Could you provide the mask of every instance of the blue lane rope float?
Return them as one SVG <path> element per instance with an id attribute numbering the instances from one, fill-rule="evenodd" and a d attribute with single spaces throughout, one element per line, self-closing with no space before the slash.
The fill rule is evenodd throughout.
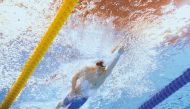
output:
<path id="1" fill-rule="evenodd" d="M 177 90 L 181 88 L 189 82 L 190 82 L 190 68 L 186 70 L 182 75 L 178 77 L 166 86 L 160 91 L 153 96 L 147 101 L 140 106 L 139 109 L 151 109 L 153 108 L 166 99 L 171 95 L 177 91 Z"/>

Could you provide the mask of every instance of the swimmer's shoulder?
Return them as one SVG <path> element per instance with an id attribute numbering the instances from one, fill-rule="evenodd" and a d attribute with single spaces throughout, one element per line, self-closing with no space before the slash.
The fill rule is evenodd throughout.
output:
<path id="1" fill-rule="evenodd" d="M 95 65 L 88 65 L 84 67 L 84 71 L 87 72 L 96 72 L 97 68 Z"/>

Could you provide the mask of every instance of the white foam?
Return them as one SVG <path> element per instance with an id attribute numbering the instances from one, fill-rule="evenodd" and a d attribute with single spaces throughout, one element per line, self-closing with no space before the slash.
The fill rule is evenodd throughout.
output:
<path id="1" fill-rule="evenodd" d="M 131 98 L 136 97 L 154 90 L 154 86 L 152 86 L 152 82 L 146 77 L 157 68 L 157 62 L 156 58 L 159 54 L 159 51 L 154 48 L 158 47 L 164 36 L 164 35 L 169 33 L 176 34 L 178 29 L 179 28 L 183 28 L 186 22 L 190 20 L 190 15 L 186 12 L 181 12 L 185 10 L 189 11 L 189 7 L 185 7 L 175 11 L 169 15 L 164 15 L 161 17 L 157 17 L 150 15 L 154 22 L 147 21 L 142 17 L 133 22 L 129 23 L 122 31 L 118 32 L 113 29 L 112 21 L 114 18 L 107 19 L 105 24 L 101 22 L 103 19 L 93 16 L 88 16 L 92 19 L 86 21 L 84 25 L 75 19 L 78 19 L 73 15 L 61 31 L 55 41 L 53 46 L 50 49 L 51 55 L 50 59 L 57 61 L 61 64 L 57 69 L 49 74 L 43 74 L 46 75 L 57 74 L 62 75 L 62 79 L 57 81 L 53 81 L 47 84 L 44 82 L 46 78 L 34 76 L 30 79 L 31 83 L 26 87 L 29 87 L 32 83 L 36 83 L 35 87 L 30 87 L 35 97 L 49 98 L 62 99 L 67 94 L 70 89 L 71 84 L 70 81 L 75 70 L 101 57 L 107 56 L 110 52 L 112 47 L 122 40 L 128 48 L 111 74 L 100 89 L 99 88 L 96 96 L 94 96 L 85 104 L 84 108 L 88 108 L 89 105 L 96 103 L 97 108 L 104 105 L 99 99 L 109 102 L 116 101 L 120 98 L 123 92 L 127 93 L 127 97 Z M 2 51 L 0 54 L 0 89 L 6 87 L 10 87 L 20 72 L 24 62 L 19 62 L 26 60 L 27 56 L 24 57 L 22 53 L 26 51 L 28 56 L 47 28 L 51 20 L 55 14 L 55 10 L 49 9 L 50 0 L 31 0 L 33 1 L 20 0 L 16 1 L 8 0 L 1 4 L 0 10 L 0 30 L 3 34 L 3 38 L 0 42 L 0 46 Z M 63 58 L 57 57 L 57 52 L 55 46 L 59 46 L 64 48 L 68 47 L 70 49 L 66 52 L 60 51 L 61 55 L 65 57 Z M 37 89 L 45 86 L 51 89 L 56 89 L 55 93 L 48 93 L 49 90 L 42 90 L 40 94 L 38 93 Z M 81 26 L 73 28 L 72 24 L 73 20 Z M 22 3 L 29 8 L 17 7 L 18 3 Z M 25 102 L 22 109 L 28 108 L 27 105 L 31 102 Z M 50 60 L 48 65 L 45 70 L 51 69 Z M 46 19 L 48 13 L 52 16 L 50 19 Z M 65 58 L 71 59 L 65 63 Z M 47 109 L 51 105 L 44 105 Z M 37 102 L 33 101 L 32 106 Z M 68 56 L 68 54 L 74 56 L 72 57 Z M 36 107 L 42 106 L 42 103 Z M 71 52 L 69 51 L 78 51 L 76 52 Z M 28 30 L 29 28 L 29 32 L 25 32 Z M 15 43 L 13 45 L 11 41 Z M 40 74 L 41 72 L 35 72 Z M 49 104 L 53 105 L 55 104 L 51 103 Z M 56 65 L 52 67 L 57 67 Z"/>

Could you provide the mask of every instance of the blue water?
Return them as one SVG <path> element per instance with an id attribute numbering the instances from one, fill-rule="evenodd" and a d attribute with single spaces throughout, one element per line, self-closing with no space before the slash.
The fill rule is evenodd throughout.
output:
<path id="1" fill-rule="evenodd" d="M 116 99 L 118 100 L 114 102 L 107 102 L 101 98 L 97 100 L 101 105 L 98 107 L 96 107 L 96 101 L 95 103 L 91 102 L 92 103 L 87 102 L 88 105 L 91 105 L 87 108 L 100 109 L 109 109 L 113 108 L 124 109 L 134 109 L 138 108 L 141 104 L 151 97 L 151 96 L 177 77 L 182 74 L 182 72 L 190 66 L 190 58 L 188 58 L 190 55 L 190 46 L 187 45 L 181 49 L 176 49 L 175 47 L 171 46 L 167 47 L 163 52 L 163 53 L 156 58 L 159 60 L 159 68 L 153 72 L 150 73 L 146 78 L 150 79 L 153 83 L 154 87 L 156 87 L 156 88 L 153 92 L 149 93 L 145 93 L 137 97 L 129 97 L 127 91 L 126 92 L 122 92 L 120 98 Z M 48 103 L 56 105 L 57 99 L 53 98 L 54 94 L 58 94 L 57 89 L 59 89 L 59 86 L 53 86 L 51 85 L 47 87 L 46 85 L 40 85 L 40 87 L 33 92 L 32 92 L 30 87 L 26 88 L 13 106 L 12 108 L 15 109 L 21 108 L 20 104 L 21 105 L 28 103 L 30 104 L 29 107 L 25 106 L 24 109 L 41 109 L 40 106 L 44 104 L 48 106 Z M 190 95 L 189 93 L 190 89 L 190 84 L 187 84 L 187 85 L 178 91 L 156 107 L 156 109 L 189 109 L 190 105 L 188 101 L 189 101 Z M 48 54 L 46 54 L 45 59 L 41 62 L 40 66 L 41 66 L 43 70 L 46 65 L 46 63 L 45 62 L 49 59 Z M 56 66 L 56 67 L 49 70 L 45 73 L 52 72 L 50 71 L 57 68 L 60 66 L 55 60 L 54 62 L 48 61 L 53 65 L 51 66 Z M 7 89 L 2 89 L 0 95 L 0 100 L 1 102 L 3 98 L 7 91 Z M 34 76 L 40 77 L 44 75 L 42 75 L 34 74 Z M 44 71 L 39 68 L 38 67 L 37 71 Z M 36 93 L 40 96 L 33 95 L 33 93 Z M 68 91 L 63 91 L 59 93 L 63 93 Z M 44 91 L 48 93 L 44 94 Z M 32 104 L 29 103 L 35 103 L 30 106 Z M 42 93 L 41 97 L 40 93 Z"/>
<path id="2" fill-rule="evenodd" d="M 188 58 L 190 55 L 190 47 L 188 46 L 187 46 L 180 50 L 177 50 L 173 48 L 172 47 L 167 50 L 167 53 L 171 54 L 175 54 L 174 55 L 170 55 L 167 59 L 160 60 L 160 61 L 162 65 L 161 69 L 151 74 L 150 77 L 154 82 L 158 90 L 162 88 L 177 77 L 181 75 L 190 65 L 190 58 Z M 187 85 L 175 93 L 163 102 L 156 107 L 156 109 L 188 109 L 189 103 L 188 103 L 190 95 L 188 92 L 190 91 L 190 84 L 187 84 Z"/>
<path id="3" fill-rule="evenodd" d="M 171 33 L 174 37 L 190 24 L 190 17 L 189 13 L 190 7 L 186 7 L 180 10 L 180 9 L 170 14 L 166 14 L 172 6 L 165 6 L 166 12 L 163 16 L 155 18 L 152 14 L 149 18 L 153 17 L 152 21 L 144 21 L 143 16 L 142 16 L 135 22 L 130 23 L 129 27 L 124 28 L 120 31 L 114 30 L 112 26 L 111 20 L 107 20 L 108 24 L 104 26 L 100 21 L 101 19 L 87 21 L 86 25 L 83 25 L 76 21 L 74 16 L 71 17 L 67 25 L 65 25 L 41 62 L 30 79 L 27 85 L 12 106 L 11 109 L 54 109 L 58 102 L 64 98 L 70 89 L 72 76 L 77 69 L 92 62 L 98 58 L 106 56 L 117 43 L 122 40 L 128 48 L 114 69 L 112 73 L 106 80 L 104 84 L 88 100 L 81 109 L 136 109 L 153 95 L 174 79 L 180 75 L 188 68 L 190 68 L 190 44 L 185 44 L 183 37 L 173 44 L 164 47 L 160 47 L 160 43 L 164 36 Z M 5 15 L 2 17 L 0 16 L 0 34 L 2 30 L 3 35 L 0 43 L 0 103 L 18 76 L 24 64 L 49 24 L 51 20 L 43 19 L 43 9 L 47 9 L 48 5 L 43 1 L 39 3 L 34 1 L 23 1 L 30 7 L 27 9 L 19 8 L 12 2 L 7 2 L 0 7 L 4 11 L 0 11 L 0 15 Z M 190 83 L 181 89 L 157 106 L 154 109 L 190 109 L 189 97 L 190 99 Z M 78 27 L 72 29 L 72 21 L 79 25 Z M 32 27 L 32 31 L 26 32 L 25 28 Z M 39 23 L 36 23 L 36 18 L 39 18 Z M 16 16 L 15 20 L 10 19 L 14 16 Z M 57 75 L 58 79 L 53 78 Z M 19 22 L 16 21 L 20 18 Z M 181 47 L 179 43 L 182 43 Z"/>

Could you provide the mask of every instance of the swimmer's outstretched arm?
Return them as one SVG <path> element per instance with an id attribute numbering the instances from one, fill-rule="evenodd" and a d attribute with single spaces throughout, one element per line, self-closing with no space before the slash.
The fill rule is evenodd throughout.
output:
<path id="1" fill-rule="evenodd" d="M 113 54 L 111 55 L 113 55 L 110 60 L 109 64 L 107 65 L 106 72 L 107 74 L 105 75 L 109 75 L 117 63 L 120 57 L 123 53 L 124 51 L 124 47 L 123 46 L 118 49 L 118 47 L 114 48 L 112 51 Z M 117 50 L 116 51 L 116 49 L 117 49 Z"/>

